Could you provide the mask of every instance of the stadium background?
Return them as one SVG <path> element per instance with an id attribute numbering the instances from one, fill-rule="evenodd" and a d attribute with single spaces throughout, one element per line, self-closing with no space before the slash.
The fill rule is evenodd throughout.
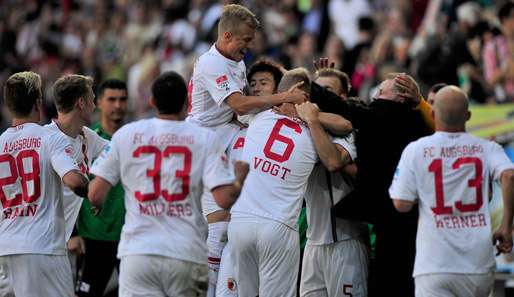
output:
<path id="1" fill-rule="evenodd" d="M 368 101 L 378 83 L 390 72 L 407 72 L 417 78 L 424 95 L 432 84 L 442 82 L 458 85 L 467 91 L 472 101 L 472 117 L 467 129 L 478 136 L 494 139 L 504 145 L 509 156 L 514 160 L 514 98 L 499 98 L 497 85 L 490 84 L 485 72 L 487 66 L 486 45 L 501 34 L 501 25 L 496 15 L 497 9 L 504 1 L 483 0 L 477 1 L 451 0 L 276 0 L 232 1 L 197 0 L 116 0 L 112 1 L 88 0 L 37 1 L 33 0 L 2 0 L 0 4 L 0 86 L 14 72 L 29 69 L 41 74 L 44 83 L 45 123 L 56 114 L 52 101 L 51 85 L 60 75 L 72 73 L 90 75 L 98 83 L 108 78 L 119 78 L 128 82 L 130 111 L 129 121 L 150 116 L 151 110 L 148 104 L 151 83 L 161 71 L 174 70 L 179 72 L 186 80 L 190 78 L 195 59 L 209 48 L 216 37 L 216 25 L 224 4 L 233 3 L 243 4 L 256 13 L 261 22 L 261 29 L 257 34 L 253 47 L 244 60 L 249 67 L 257 58 L 265 56 L 281 62 L 286 68 L 303 67 L 313 71 L 312 61 L 319 57 L 327 57 L 352 78 L 352 95 Z M 9 125 L 9 119 L 0 93 L 0 133 Z M 514 66 L 514 54 L 510 59 L 498 61 L 498 68 Z M 514 266 L 501 264 L 499 268 L 503 271 L 514 273 Z M 457 8 L 466 1 L 474 4 L 460 13 Z M 501 207 L 495 197 L 493 208 Z"/>

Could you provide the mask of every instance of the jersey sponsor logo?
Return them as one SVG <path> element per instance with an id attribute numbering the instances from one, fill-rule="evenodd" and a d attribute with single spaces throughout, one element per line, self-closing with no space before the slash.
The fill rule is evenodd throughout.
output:
<path id="1" fill-rule="evenodd" d="M 216 78 L 216 83 L 218 87 L 226 90 L 227 91 L 229 90 L 229 86 L 228 79 L 226 75 L 223 75 Z"/>

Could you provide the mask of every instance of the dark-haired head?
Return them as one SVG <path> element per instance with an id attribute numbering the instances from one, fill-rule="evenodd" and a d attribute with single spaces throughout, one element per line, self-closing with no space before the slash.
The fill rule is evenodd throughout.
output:
<path id="1" fill-rule="evenodd" d="M 187 94 L 187 87 L 183 78 L 177 73 L 173 71 L 169 71 L 161 74 L 154 82 L 152 86 L 152 101 L 159 114 L 164 115 L 177 115 L 186 110 Z"/>

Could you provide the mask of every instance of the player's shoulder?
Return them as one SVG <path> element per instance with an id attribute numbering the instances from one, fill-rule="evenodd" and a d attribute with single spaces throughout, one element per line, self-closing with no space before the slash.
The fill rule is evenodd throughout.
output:
<path id="1" fill-rule="evenodd" d="M 104 140 L 100 135 L 90 128 L 85 126 L 83 127 L 83 131 L 85 138 L 89 141 L 96 141 L 100 140 L 104 141 Z"/>
<path id="2" fill-rule="evenodd" d="M 208 51 L 202 54 L 198 59 L 196 63 L 197 68 L 198 67 L 210 67 L 225 63 L 225 58 L 218 53 L 211 47 Z"/>

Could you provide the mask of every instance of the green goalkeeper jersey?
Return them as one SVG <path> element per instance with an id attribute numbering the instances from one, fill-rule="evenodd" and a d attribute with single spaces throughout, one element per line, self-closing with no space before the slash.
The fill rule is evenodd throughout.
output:
<path id="1" fill-rule="evenodd" d="M 124 202 L 124 192 L 121 183 L 119 183 L 111 188 L 103 205 L 100 213 L 96 217 L 91 209 L 91 205 L 88 199 L 84 199 L 80 212 L 77 225 L 78 234 L 83 237 L 95 240 L 108 241 L 119 241 L 122 227 L 124 222 L 125 211 Z M 100 123 L 96 123 L 92 128 L 98 135 L 105 139 L 110 140 L 111 136 L 106 133 L 101 127 Z"/>

